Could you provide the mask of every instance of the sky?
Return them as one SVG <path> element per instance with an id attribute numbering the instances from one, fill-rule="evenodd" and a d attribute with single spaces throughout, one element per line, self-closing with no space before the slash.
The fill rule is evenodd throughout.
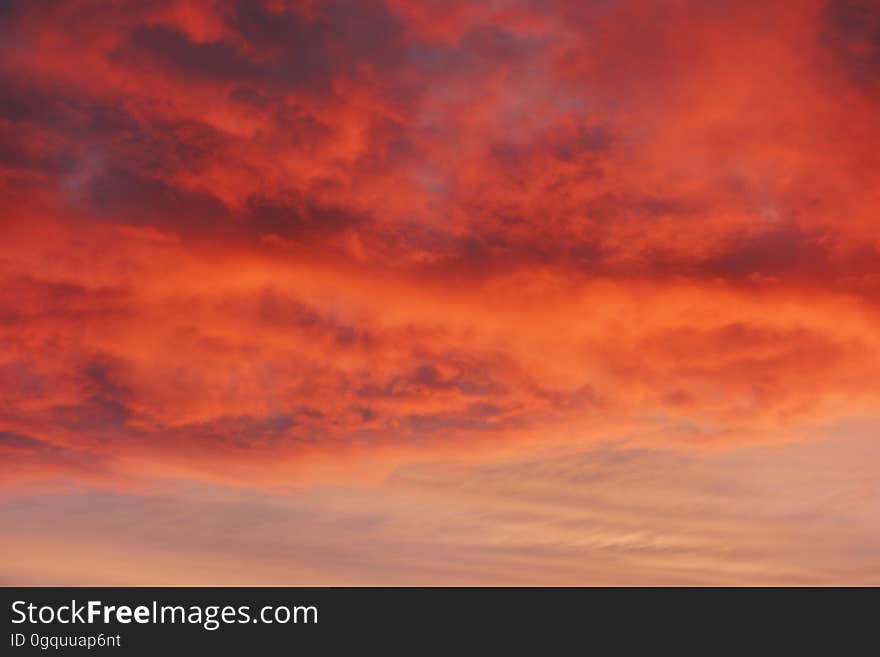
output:
<path id="1" fill-rule="evenodd" d="M 879 585 L 880 564 L 880 5 L 869 0 L 424 0 L 173 0 L 140 2 L 12 0 L 0 5 L 0 529 L 2 585 Z"/>

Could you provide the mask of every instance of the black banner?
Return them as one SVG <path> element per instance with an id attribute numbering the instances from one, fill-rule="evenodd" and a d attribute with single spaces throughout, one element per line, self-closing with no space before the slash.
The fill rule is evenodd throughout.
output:
<path id="1" fill-rule="evenodd" d="M 464 655 L 477 648 L 530 650 L 539 654 L 602 652 L 609 644 L 617 650 L 683 647 L 710 650 L 733 645 L 752 650 L 776 641 L 780 647 L 803 641 L 815 648 L 824 644 L 837 654 L 846 643 L 872 640 L 878 599 L 877 589 L 766 589 L 384 588 L 2 588 L 6 632 L 3 655 L 89 653 L 114 655 L 210 653 L 252 653 L 309 650 L 316 654 L 332 654 L 344 650 L 417 654 L 438 650 Z"/>

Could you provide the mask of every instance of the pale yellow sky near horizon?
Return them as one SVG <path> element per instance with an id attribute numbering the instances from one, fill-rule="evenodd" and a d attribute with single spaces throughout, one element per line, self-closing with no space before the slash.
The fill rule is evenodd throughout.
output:
<path id="1" fill-rule="evenodd" d="M 877 585 L 880 581 L 880 492 L 874 470 L 880 456 L 875 423 L 841 423 L 828 436 L 791 444 L 718 450 L 696 454 L 686 451 L 605 447 L 480 463 L 424 463 L 400 466 L 379 484 L 305 486 L 287 493 L 267 493 L 245 488 L 180 483 L 173 494 L 141 495 L 89 490 L 7 496 L 0 505 L 0 536 L 7 549 L 0 576 L 3 585 L 279 585 Z"/>

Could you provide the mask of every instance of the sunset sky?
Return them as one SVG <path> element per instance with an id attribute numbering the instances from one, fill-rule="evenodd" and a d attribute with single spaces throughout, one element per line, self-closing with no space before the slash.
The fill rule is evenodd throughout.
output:
<path id="1" fill-rule="evenodd" d="M 406 585 L 880 584 L 880 4 L 871 0 L 337 0 L 196 1 L 13 0 L 0 3 L 0 560 L 0 584 Z"/>

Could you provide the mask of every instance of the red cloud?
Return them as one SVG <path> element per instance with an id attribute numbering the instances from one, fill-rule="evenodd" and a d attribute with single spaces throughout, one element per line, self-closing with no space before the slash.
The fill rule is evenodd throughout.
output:
<path id="1" fill-rule="evenodd" d="M 137 477 L 139 473 L 175 473 L 269 486 L 320 473 L 440 454 L 468 455 L 571 441 L 639 440 L 679 445 L 723 445 L 796 439 L 810 423 L 871 412 L 878 398 L 878 200 L 877 59 L 870 46 L 877 11 L 856 3 L 799 3 L 679 4 L 657 13 L 638 2 L 475 5 L 380 2 L 166 4 L 161 9 L 86 3 L 14 4 L 5 14 L 0 119 L 4 243 L 0 248 L 0 428 L 11 479 Z"/>

